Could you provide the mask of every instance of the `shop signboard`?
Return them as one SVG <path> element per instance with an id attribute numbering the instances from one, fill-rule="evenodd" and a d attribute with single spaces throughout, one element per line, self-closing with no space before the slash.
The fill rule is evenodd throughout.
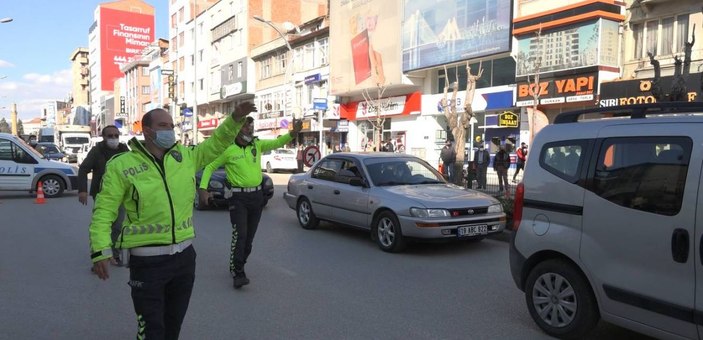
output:
<path id="1" fill-rule="evenodd" d="M 517 84 L 517 93 L 516 106 L 521 107 L 534 105 L 534 93 L 539 93 L 539 104 L 544 105 L 569 102 L 593 101 L 595 97 L 598 84 L 598 73 L 596 72 L 559 76 L 551 78 L 541 78 L 539 84 L 535 84 L 532 82 L 522 81 Z"/>
<path id="2" fill-rule="evenodd" d="M 498 126 L 503 127 L 517 128 L 519 125 L 519 115 L 510 111 L 506 111 L 504 112 L 499 114 L 498 117 Z"/>
<path id="3" fill-rule="evenodd" d="M 597 103 L 599 107 L 609 107 L 619 105 L 629 105 L 653 103 L 657 102 L 652 93 L 652 79 L 637 79 L 635 80 L 630 80 L 607 82 L 601 84 L 600 97 Z M 700 100 L 702 94 L 701 89 L 701 81 L 703 73 L 695 73 L 684 77 L 688 91 L 686 95 L 686 101 L 690 102 Z M 674 82 L 674 76 L 663 76 L 660 80 L 660 86 L 664 90 L 665 94 L 669 92 Z"/>

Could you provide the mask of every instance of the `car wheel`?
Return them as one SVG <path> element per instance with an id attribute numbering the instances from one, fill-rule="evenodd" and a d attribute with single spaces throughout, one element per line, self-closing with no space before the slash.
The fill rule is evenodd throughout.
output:
<path id="1" fill-rule="evenodd" d="M 42 189 L 44 194 L 46 198 L 52 198 L 61 196 L 64 190 L 64 184 L 63 180 L 59 177 L 54 175 L 48 175 L 41 178 L 40 180 L 42 183 Z"/>
<path id="2" fill-rule="evenodd" d="M 305 229 L 315 229 L 319 226 L 319 221 L 313 212 L 311 204 L 307 198 L 304 197 L 299 200 L 297 207 L 297 212 L 298 220 L 301 226 Z"/>
<path id="3" fill-rule="evenodd" d="M 269 173 L 273 173 L 273 170 L 269 161 L 268 163 L 267 161 L 266 166 L 266 172 Z"/>
<path id="4" fill-rule="evenodd" d="M 401 229 L 400 224 L 395 214 L 389 211 L 385 211 L 380 213 L 373 224 L 371 229 L 372 237 L 383 251 L 390 252 L 401 252 L 405 247 L 405 241 Z"/>
<path id="5" fill-rule="evenodd" d="M 570 264 L 561 260 L 550 260 L 538 264 L 530 273 L 527 279 L 525 291 L 527 306 L 531 316 L 541 329 L 553 337 L 580 338 L 594 328 L 600 317 L 596 300 L 592 289 L 586 278 Z"/>

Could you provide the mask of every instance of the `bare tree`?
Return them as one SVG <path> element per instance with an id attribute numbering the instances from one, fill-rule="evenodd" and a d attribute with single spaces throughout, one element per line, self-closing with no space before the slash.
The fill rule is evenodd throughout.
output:
<path id="1" fill-rule="evenodd" d="M 387 87 L 381 83 L 377 83 L 376 90 L 376 95 L 372 95 L 369 88 L 364 89 L 362 93 L 368 114 L 374 114 L 376 119 L 369 119 L 369 122 L 373 125 L 374 131 L 373 133 L 375 150 L 380 152 L 381 148 L 382 134 L 385 121 L 385 117 L 382 113 L 390 106 L 390 98 L 382 98 Z"/>
<path id="2" fill-rule="evenodd" d="M 456 99 L 458 91 L 458 84 L 456 81 L 445 86 L 443 99 L 441 101 L 441 105 L 448 123 L 448 128 L 454 138 L 454 144 L 456 155 L 456 161 L 454 165 L 454 174 L 461 174 L 463 169 L 466 130 L 470 125 L 470 121 L 473 116 L 472 104 L 475 93 L 477 81 L 481 78 L 483 71 L 482 66 L 482 62 L 479 63 L 479 68 L 476 75 L 472 75 L 468 60 L 466 63 L 467 77 L 467 84 L 464 101 L 464 110 L 460 116 L 456 109 Z M 455 176 L 455 184 L 459 185 L 463 184 L 463 180 L 462 176 Z M 450 85 L 452 88 L 452 98 L 450 103 L 447 99 L 448 93 Z M 447 74 L 447 69 L 445 65 L 445 74 Z"/>
<path id="3" fill-rule="evenodd" d="M 533 57 L 528 55 L 522 62 L 527 63 L 532 62 L 532 70 L 534 73 L 534 78 L 531 80 L 529 68 L 526 68 L 527 72 L 527 84 L 532 84 L 533 110 L 528 114 L 529 130 L 529 139 L 531 144 L 536 132 L 536 117 L 535 117 L 538 107 L 539 99 L 541 94 L 540 77 L 540 73 L 542 61 L 542 53 L 543 49 L 541 45 L 541 33 L 542 29 L 541 23 L 536 33 L 535 44 L 540 54 Z"/>

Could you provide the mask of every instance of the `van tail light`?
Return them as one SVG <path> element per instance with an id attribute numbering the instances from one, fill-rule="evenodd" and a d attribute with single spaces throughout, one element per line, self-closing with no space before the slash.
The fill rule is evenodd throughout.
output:
<path id="1" fill-rule="evenodd" d="M 515 193 L 514 205 L 513 214 L 513 225 L 512 229 L 517 232 L 522 218 L 524 198 L 524 185 L 521 181 L 517 186 Z"/>

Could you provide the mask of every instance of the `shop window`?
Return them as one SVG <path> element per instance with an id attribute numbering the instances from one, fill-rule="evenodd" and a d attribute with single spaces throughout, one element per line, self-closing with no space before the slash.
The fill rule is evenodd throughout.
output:
<path id="1" fill-rule="evenodd" d="M 604 140 L 597 159 L 592 191 L 597 195 L 615 204 L 628 208 L 669 216 L 676 215 L 680 211 L 691 152 L 692 144 L 691 139 L 684 137 L 657 137 L 655 138 L 613 138 Z"/>

